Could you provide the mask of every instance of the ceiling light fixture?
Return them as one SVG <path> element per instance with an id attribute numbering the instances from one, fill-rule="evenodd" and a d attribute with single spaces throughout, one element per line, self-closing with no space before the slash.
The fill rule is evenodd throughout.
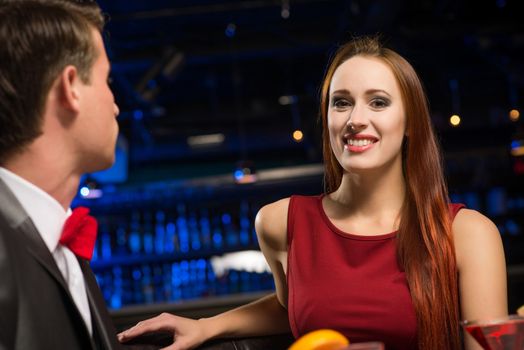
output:
<path id="1" fill-rule="evenodd" d="M 224 142 L 225 138 L 224 134 L 220 133 L 215 133 L 217 134 L 199 135 L 195 136 L 191 136 L 187 138 L 187 143 L 190 147 L 195 148 L 199 148 L 215 146 L 220 145 Z"/>

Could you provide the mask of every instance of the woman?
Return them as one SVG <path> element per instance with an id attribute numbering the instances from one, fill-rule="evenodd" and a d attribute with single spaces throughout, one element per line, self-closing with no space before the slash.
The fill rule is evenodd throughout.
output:
<path id="1" fill-rule="evenodd" d="M 373 38 L 359 38 L 340 47 L 328 68 L 322 88 L 321 107 L 325 167 L 326 195 L 311 197 L 293 196 L 265 206 L 259 212 L 255 222 L 260 245 L 273 272 L 276 288 L 276 294 L 213 317 L 196 321 L 165 314 L 142 322 L 119 335 L 122 342 L 146 332 L 168 330 L 174 333 L 175 343 L 169 348 L 174 350 L 191 349 L 211 338 L 265 335 L 292 331 L 296 337 L 320 327 L 340 330 L 353 342 L 379 340 L 385 343 L 387 349 L 459 349 L 461 345 L 459 320 L 500 317 L 507 314 L 505 261 L 500 236 L 494 224 L 480 213 L 449 204 L 438 147 L 431 125 L 427 103 L 420 80 L 409 63 L 395 52 L 384 48 Z M 465 339 L 466 349 L 480 349 L 468 335 Z"/>

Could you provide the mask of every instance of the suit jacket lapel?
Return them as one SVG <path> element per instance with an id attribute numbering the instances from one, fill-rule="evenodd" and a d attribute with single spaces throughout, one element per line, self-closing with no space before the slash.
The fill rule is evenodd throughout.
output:
<path id="1" fill-rule="evenodd" d="M 66 291 L 70 297 L 69 290 L 64 279 L 57 266 L 51 254 L 30 218 L 14 195 L 4 182 L 0 178 L 0 196 L 2 199 L 0 202 L 0 215 L 4 216 L 6 222 L 18 236 L 27 240 L 27 248 L 30 253 L 54 278 Z"/>
<path id="2" fill-rule="evenodd" d="M 75 303 L 68 286 L 55 261 L 31 220 L 28 216 L 27 218 L 17 229 L 19 234 L 24 233 L 28 240 L 28 245 L 27 247 L 30 253 L 54 278 L 63 289 L 65 293 L 69 298 L 71 304 L 74 309 L 74 312 L 78 313 L 78 318 L 83 321 L 83 319 Z M 89 340 L 92 350 L 97 348 L 93 340 L 93 338 L 89 333 L 88 329 L 85 325 L 85 321 L 78 324 L 79 327 L 84 327 L 86 336 Z"/>
<path id="3" fill-rule="evenodd" d="M 100 338 L 100 343 L 104 349 L 120 349 L 121 347 L 116 337 L 116 331 L 107 309 L 106 305 L 88 261 L 79 258 L 78 260 L 85 279 L 86 289 L 91 311 L 93 326 L 97 331 Z"/>

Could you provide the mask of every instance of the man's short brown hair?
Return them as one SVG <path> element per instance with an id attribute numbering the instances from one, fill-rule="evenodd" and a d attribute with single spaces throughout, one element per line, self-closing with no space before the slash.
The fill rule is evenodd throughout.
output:
<path id="1" fill-rule="evenodd" d="M 91 69 L 98 53 L 94 46 L 92 30 L 101 31 L 105 22 L 100 9 L 94 1 L 85 2 L 61 0 L 1 0 L 0 6 L 0 165 L 13 154 L 19 151 L 41 134 L 42 116 L 47 96 L 52 84 L 66 66 L 71 65 L 77 67 L 81 80 L 88 83 Z"/>

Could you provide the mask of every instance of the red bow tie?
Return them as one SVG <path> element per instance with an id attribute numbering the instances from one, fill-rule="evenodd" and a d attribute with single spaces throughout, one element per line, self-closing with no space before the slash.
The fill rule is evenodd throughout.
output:
<path id="1" fill-rule="evenodd" d="M 61 237 L 59 243 L 67 247 L 76 255 L 84 259 L 91 260 L 97 235 L 97 222 L 95 218 L 89 215 L 89 209 L 84 207 L 78 207 L 72 211 L 72 214 L 67 219 L 64 224 Z"/>

